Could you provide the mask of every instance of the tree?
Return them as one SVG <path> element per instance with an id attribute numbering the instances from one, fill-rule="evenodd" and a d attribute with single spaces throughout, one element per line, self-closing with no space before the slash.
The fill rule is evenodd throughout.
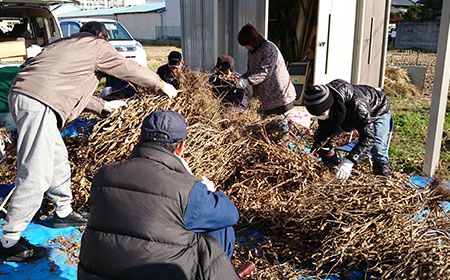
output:
<path id="1" fill-rule="evenodd" d="M 415 4 L 408 7 L 407 11 L 401 16 L 406 20 L 418 20 L 422 18 L 418 15 L 420 14 L 420 9 L 419 5 Z"/>
<path id="2" fill-rule="evenodd" d="M 422 4 L 420 8 L 419 17 L 424 20 L 430 20 L 440 16 L 442 8 L 443 0 L 422 0 L 421 3 Z"/>

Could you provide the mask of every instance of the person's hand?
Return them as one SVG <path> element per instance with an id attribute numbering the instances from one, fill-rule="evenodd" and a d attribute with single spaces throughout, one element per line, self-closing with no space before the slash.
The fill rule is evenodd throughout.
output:
<path id="1" fill-rule="evenodd" d="M 205 177 L 203 175 L 201 182 L 206 185 L 208 191 L 213 192 L 217 191 L 216 190 L 214 183 Z"/>
<path id="2" fill-rule="evenodd" d="M 344 159 L 342 163 L 339 165 L 338 170 L 336 174 L 335 178 L 341 180 L 347 180 L 351 174 L 352 168 L 354 164 L 353 162 L 347 159 Z"/>
<path id="3" fill-rule="evenodd" d="M 161 91 L 166 94 L 169 98 L 173 98 L 177 96 L 177 92 L 175 88 L 170 84 L 163 81 L 161 81 L 162 83 Z"/>
<path id="4" fill-rule="evenodd" d="M 242 78 L 240 78 L 237 83 L 236 86 L 239 89 L 244 89 L 248 87 L 249 85 L 248 79 Z"/>
<path id="5" fill-rule="evenodd" d="M 104 110 L 111 113 L 119 108 L 124 106 L 127 107 L 127 103 L 125 101 L 121 100 L 114 100 L 110 101 L 105 101 Z"/>

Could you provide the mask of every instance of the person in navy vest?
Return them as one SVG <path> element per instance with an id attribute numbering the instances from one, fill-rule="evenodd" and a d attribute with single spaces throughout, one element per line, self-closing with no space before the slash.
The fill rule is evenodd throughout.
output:
<path id="1" fill-rule="evenodd" d="M 186 120 L 180 113 L 168 110 L 153 112 L 144 119 L 141 127 L 140 142 L 134 147 L 129 160 L 107 164 L 98 171 L 92 182 L 90 212 L 86 230 L 82 238 L 77 279 L 240 279 L 230 262 L 235 242 L 234 226 L 240 217 L 235 206 L 223 192 L 216 190 L 214 184 L 205 178 L 201 179 L 193 176 L 190 169 L 181 156 L 187 139 Z"/>

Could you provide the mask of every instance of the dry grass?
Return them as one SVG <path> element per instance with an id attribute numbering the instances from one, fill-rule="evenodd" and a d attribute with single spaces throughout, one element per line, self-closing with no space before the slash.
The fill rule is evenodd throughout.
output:
<path id="1" fill-rule="evenodd" d="M 177 51 L 181 52 L 181 48 L 176 47 L 172 46 L 144 46 L 144 48 L 147 54 L 148 68 L 155 72 L 157 71 L 158 67 L 162 65 L 167 63 L 168 55 L 171 51 Z"/>
<path id="2" fill-rule="evenodd" d="M 407 74 L 408 74 L 406 69 L 391 66 L 387 66 L 385 72 L 384 87 L 383 89 L 386 94 L 390 94 L 399 97 L 405 97 L 418 96 L 421 94 L 414 85 L 412 85 L 410 80 Z"/>

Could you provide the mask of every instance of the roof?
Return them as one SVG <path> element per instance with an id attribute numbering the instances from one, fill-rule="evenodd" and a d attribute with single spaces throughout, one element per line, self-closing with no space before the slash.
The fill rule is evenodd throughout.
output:
<path id="1" fill-rule="evenodd" d="M 164 11 L 166 9 L 165 5 L 165 1 L 156 1 L 142 5 L 135 6 L 129 7 L 122 7 L 102 9 L 96 9 L 76 11 L 66 13 L 58 15 L 58 18 L 65 18 L 71 17 L 69 18 L 77 17 L 98 16 L 113 15 L 118 14 L 137 13 L 160 12 Z"/>
<path id="2" fill-rule="evenodd" d="M 91 17 L 87 18 L 76 18 L 66 19 L 60 20 L 60 22 L 69 21 L 77 21 L 83 23 L 83 24 L 91 21 L 106 22 L 115 22 L 117 21 L 112 19 L 98 18 L 94 18 Z"/>
<path id="3" fill-rule="evenodd" d="M 413 5 L 417 2 L 419 1 L 417 0 L 391 0 L 391 6 L 395 6 L 408 7 Z"/>

